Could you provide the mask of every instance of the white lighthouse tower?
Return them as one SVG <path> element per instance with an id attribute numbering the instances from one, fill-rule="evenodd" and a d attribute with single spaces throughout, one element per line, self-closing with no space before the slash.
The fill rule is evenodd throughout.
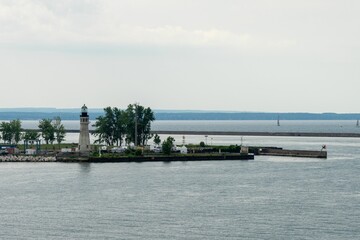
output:
<path id="1" fill-rule="evenodd" d="M 80 122 L 80 127 L 79 146 L 79 152 L 82 153 L 89 153 L 90 149 L 90 145 L 89 128 L 89 119 L 88 110 L 86 106 L 85 107 L 85 103 L 81 109 Z"/>

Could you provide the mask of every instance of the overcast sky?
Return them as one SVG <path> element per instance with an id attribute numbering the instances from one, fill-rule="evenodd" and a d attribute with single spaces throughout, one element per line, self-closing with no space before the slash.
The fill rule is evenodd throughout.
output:
<path id="1" fill-rule="evenodd" d="M 80 107 L 85 103 L 91 108 L 111 106 L 125 107 L 130 103 L 138 102 L 154 109 L 183 109 L 281 112 L 360 112 L 360 1 L 354 0 L 150 0 L 0 0 L 0 76 L 1 82 L 0 107 Z"/>

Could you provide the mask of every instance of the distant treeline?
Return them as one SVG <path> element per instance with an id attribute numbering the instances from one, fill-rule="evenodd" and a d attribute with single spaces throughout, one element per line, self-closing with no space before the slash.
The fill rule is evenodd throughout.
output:
<path id="1" fill-rule="evenodd" d="M 325 113 L 318 114 L 314 113 L 278 113 L 234 112 L 233 113 L 229 112 L 167 112 L 161 111 L 157 112 L 155 109 L 155 116 L 156 120 L 275 120 L 279 118 L 281 120 L 356 120 L 360 119 L 360 114 L 347 114 Z M 14 120 L 12 119 L 28 120 L 51 119 L 58 116 L 63 120 L 78 120 L 80 113 L 78 112 L 66 112 L 62 111 L 60 112 L 0 112 L 0 120 Z M 103 114 L 103 112 L 93 112 L 89 112 L 90 119 L 95 120 L 99 116 Z"/>

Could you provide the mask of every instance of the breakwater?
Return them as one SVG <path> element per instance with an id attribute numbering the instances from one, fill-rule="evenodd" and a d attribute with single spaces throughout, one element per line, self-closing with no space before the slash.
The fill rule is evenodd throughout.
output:
<path id="1" fill-rule="evenodd" d="M 309 132 L 255 132 L 233 131 L 170 131 L 164 130 L 166 131 L 151 131 L 152 134 L 173 135 L 211 135 L 215 136 L 219 135 L 226 136 L 263 136 L 284 137 L 332 137 L 355 138 L 360 138 L 360 133 L 331 133 Z M 66 133 L 78 133 L 81 132 L 77 129 L 66 129 Z M 40 132 L 40 129 L 24 129 L 29 130 Z M 94 133 L 94 130 L 90 130 L 89 133 Z"/>
<path id="2" fill-rule="evenodd" d="M 0 162 L 54 162 L 56 161 L 56 157 L 52 156 L 33 156 L 15 155 L 8 155 L 6 156 L 0 156 Z"/>
<path id="3" fill-rule="evenodd" d="M 360 134 L 358 133 L 327 133 L 305 132 L 246 132 L 224 131 L 152 131 L 153 134 L 157 134 L 178 135 L 213 135 L 236 136 L 272 136 L 277 137 L 275 136 L 281 137 L 285 136 L 298 137 L 345 137 L 360 138 Z"/>

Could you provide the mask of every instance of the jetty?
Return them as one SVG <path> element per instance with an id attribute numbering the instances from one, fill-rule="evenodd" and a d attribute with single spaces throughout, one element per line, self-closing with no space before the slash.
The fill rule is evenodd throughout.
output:
<path id="1" fill-rule="evenodd" d="M 263 136 L 284 137 L 333 137 L 356 138 L 360 138 L 360 133 L 330 133 L 308 132 L 247 132 L 227 131 L 152 131 L 153 134 L 176 135 L 212 135 L 217 136 L 215 135 L 230 136 Z"/>
<path id="2" fill-rule="evenodd" d="M 279 156 L 292 157 L 312 158 L 321 158 L 326 159 L 327 157 L 327 151 L 321 151 L 301 150 L 292 150 L 277 148 L 261 148 L 257 150 L 257 155 Z"/>

